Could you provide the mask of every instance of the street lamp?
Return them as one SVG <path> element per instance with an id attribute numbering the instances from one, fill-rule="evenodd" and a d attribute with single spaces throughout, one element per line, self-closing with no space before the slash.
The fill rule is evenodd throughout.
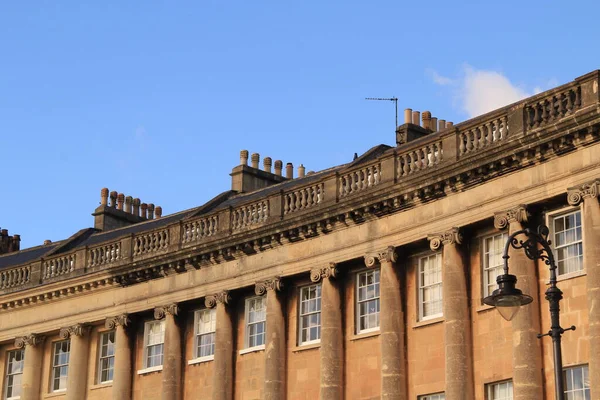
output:
<path id="1" fill-rule="evenodd" d="M 517 231 L 509 236 L 505 245 L 503 256 L 504 262 L 504 273 L 497 277 L 498 288 L 489 296 L 483 299 L 484 304 L 495 306 L 503 318 L 509 321 L 515 316 L 521 306 L 531 303 L 534 299 L 530 296 L 516 288 L 517 277 L 509 274 L 508 265 L 508 251 L 511 246 L 515 249 L 523 249 L 527 257 L 532 260 L 541 260 L 550 268 L 550 275 L 549 286 L 544 296 L 549 302 L 551 318 L 551 329 L 545 334 L 538 334 L 538 338 L 545 336 L 552 336 L 553 344 L 555 387 L 555 396 L 556 400 L 564 398 L 562 366 L 561 335 L 568 330 L 575 330 L 575 326 L 565 329 L 560 326 L 559 315 L 559 303 L 562 298 L 562 291 L 556 286 L 557 278 L 555 259 L 550 246 L 552 241 L 548 240 L 549 230 L 547 226 L 540 225 L 536 232 L 528 228 Z M 523 240 L 516 238 L 521 235 L 525 236 Z"/>

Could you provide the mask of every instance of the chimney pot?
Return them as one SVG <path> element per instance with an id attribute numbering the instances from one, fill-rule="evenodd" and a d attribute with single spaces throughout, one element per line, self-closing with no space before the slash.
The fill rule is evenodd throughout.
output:
<path id="1" fill-rule="evenodd" d="M 293 164 L 291 163 L 287 163 L 286 166 L 286 178 L 289 179 L 293 179 Z"/>
<path id="2" fill-rule="evenodd" d="M 413 122 L 412 121 L 412 109 L 410 108 L 406 108 L 404 112 L 404 122 L 405 124 Z"/>
<path id="3" fill-rule="evenodd" d="M 424 111 L 422 115 L 422 127 L 425 129 L 430 129 L 431 116 L 431 112 L 427 111 Z"/>
<path id="4" fill-rule="evenodd" d="M 148 204 L 148 219 L 152 220 L 153 218 L 154 220 L 155 205 L 153 203 L 149 203 L 151 204 Z"/>
<path id="5" fill-rule="evenodd" d="M 155 210 L 155 215 L 157 219 L 162 217 L 162 208 L 161 206 L 157 206 Z"/>
<path id="6" fill-rule="evenodd" d="M 138 198 L 134 198 L 133 201 L 133 214 L 137 216 L 139 216 L 140 212 L 140 208 L 141 200 Z"/>
<path id="7" fill-rule="evenodd" d="M 263 161 L 264 171 L 271 173 L 272 159 L 269 157 L 265 157 Z"/>
<path id="8" fill-rule="evenodd" d="M 248 150 L 241 150 L 240 153 L 240 165 L 247 165 L 248 161 L 248 157 L 249 153 Z"/>
<path id="9" fill-rule="evenodd" d="M 52 241 L 47 239 L 48 240 L 44 240 L 44 245 L 49 245 L 53 242 Z"/>
<path id="10" fill-rule="evenodd" d="M 453 122 L 446 122 L 446 128 L 451 128 L 453 126 Z"/>
<path id="11" fill-rule="evenodd" d="M 440 119 L 438 123 L 438 128 L 439 126 L 438 130 L 440 130 L 440 131 L 445 129 L 446 127 L 446 121 L 444 119 Z"/>
<path id="12" fill-rule="evenodd" d="M 431 132 L 435 132 L 437 131 L 437 127 L 438 121 L 437 117 L 432 117 L 431 120 L 430 125 L 430 129 L 433 131 Z"/>
<path id="13" fill-rule="evenodd" d="M 112 191 L 111 193 L 110 191 L 110 207 L 115 208 L 116 206 L 116 202 L 118 194 L 116 191 Z"/>
<path id="14" fill-rule="evenodd" d="M 132 204 L 133 200 L 132 196 L 127 196 L 125 199 L 125 212 L 130 213 L 132 212 Z"/>
<path id="15" fill-rule="evenodd" d="M 1 235 L 4 236 L 8 236 L 8 230 L 6 229 L 1 229 L 0 232 Z"/>
<path id="16" fill-rule="evenodd" d="M 119 210 L 123 210 L 123 206 L 125 198 L 124 194 L 123 193 L 119 193 L 117 197 L 117 209 Z"/>
<path id="17" fill-rule="evenodd" d="M 141 210 L 141 216 L 143 219 L 147 219 L 147 211 L 148 205 L 146 203 L 142 203 L 140 206 Z"/>
<path id="18" fill-rule="evenodd" d="M 412 123 L 416 125 L 420 125 L 420 112 L 418 111 L 413 111 L 412 116 Z"/>
<path id="19" fill-rule="evenodd" d="M 259 168 L 259 164 L 260 156 L 258 153 L 253 153 L 251 156 L 251 164 L 252 168 L 258 169 Z"/>
<path id="20" fill-rule="evenodd" d="M 298 177 L 301 178 L 305 176 L 305 166 L 304 168 L 303 164 L 300 164 L 299 168 L 298 166 Z"/>
<path id="21" fill-rule="evenodd" d="M 276 160 L 274 166 L 275 164 L 275 174 L 279 176 L 283 176 L 282 175 L 283 164 L 281 160 Z"/>
<path id="22" fill-rule="evenodd" d="M 108 201 L 109 189 L 107 188 L 102 188 L 101 191 L 101 205 L 106 206 Z"/>

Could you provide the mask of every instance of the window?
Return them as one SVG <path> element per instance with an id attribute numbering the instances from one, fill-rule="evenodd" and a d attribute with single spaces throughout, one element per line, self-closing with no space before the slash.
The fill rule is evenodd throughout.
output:
<path id="1" fill-rule="evenodd" d="M 442 256 L 440 252 L 429 256 L 423 257 L 419 260 L 419 294 L 419 319 L 424 320 L 443 316 L 442 301 Z"/>
<path id="2" fill-rule="evenodd" d="M 317 343 L 320 341 L 321 321 L 321 285 L 319 284 L 303 287 L 302 287 L 300 291 L 299 329 L 299 345 Z"/>
<path id="3" fill-rule="evenodd" d="M 255 297 L 246 300 L 246 348 L 251 348 L 264 345 L 265 341 L 265 331 L 266 309 L 266 300 L 262 297 Z"/>
<path id="4" fill-rule="evenodd" d="M 513 400 L 513 386 L 512 381 L 505 381 L 501 382 L 493 383 L 486 385 L 486 390 L 487 400 Z"/>
<path id="5" fill-rule="evenodd" d="M 419 396 L 418 399 L 419 400 L 445 400 L 445 394 L 443 393 L 439 393 L 435 394 L 432 394 Z"/>
<path id="6" fill-rule="evenodd" d="M 496 279 L 498 275 L 502 274 L 503 264 L 503 258 L 502 258 L 504 247 L 508 238 L 508 234 L 504 233 L 500 233 L 483 239 L 483 261 L 482 265 L 483 269 L 482 274 L 482 297 L 488 297 L 497 287 Z"/>
<path id="7" fill-rule="evenodd" d="M 59 391 L 66 390 L 67 384 L 67 380 L 70 352 L 70 340 L 67 340 L 54 343 L 53 369 L 52 378 L 52 391 Z"/>
<path id="8" fill-rule="evenodd" d="M 165 330 L 165 325 L 164 321 L 153 321 L 149 322 L 146 322 L 144 335 L 145 339 L 145 347 L 144 368 L 157 368 L 163 366 L 163 350 Z"/>
<path id="9" fill-rule="evenodd" d="M 195 336 L 196 340 L 195 345 L 195 358 L 202 358 L 214 356 L 215 346 L 216 316 L 216 310 L 214 309 L 204 309 L 195 312 Z"/>
<path id="10" fill-rule="evenodd" d="M 100 337 L 99 365 L 98 369 L 99 373 L 98 381 L 101 383 L 112 382 L 113 378 L 114 370 L 115 339 L 115 331 L 103 332 Z"/>
<path id="11" fill-rule="evenodd" d="M 380 295 L 380 273 L 379 269 L 362 272 L 357 275 L 357 326 L 357 333 L 361 333 L 373 331 L 379 329 Z"/>
<path id="12" fill-rule="evenodd" d="M 589 374 L 587 365 L 568 368 L 564 368 L 563 373 L 565 395 L 567 399 L 572 399 L 591 400 L 589 381 Z"/>
<path id="13" fill-rule="evenodd" d="M 579 271 L 583 269 L 583 248 L 581 218 L 581 213 L 578 209 L 561 215 L 556 215 L 551 217 L 552 237 L 554 252 L 559 275 Z"/>
<path id="14" fill-rule="evenodd" d="M 24 359 L 24 349 L 8 351 L 8 356 L 6 372 L 6 399 L 16 399 L 20 398 L 22 386 L 23 363 Z"/>

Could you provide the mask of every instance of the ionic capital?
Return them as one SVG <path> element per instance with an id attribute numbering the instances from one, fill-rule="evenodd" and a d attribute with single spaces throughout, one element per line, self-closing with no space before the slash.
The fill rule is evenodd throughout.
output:
<path id="1" fill-rule="evenodd" d="M 173 303 L 168 305 L 157 307 L 154 310 L 154 317 L 157 321 L 158 320 L 165 318 L 167 314 L 172 316 L 174 317 L 178 315 L 179 309 L 178 305 L 177 303 Z"/>
<path id="2" fill-rule="evenodd" d="M 364 261 L 366 266 L 370 268 L 382 263 L 389 262 L 397 262 L 397 255 L 395 251 L 395 247 L 390 246 L 385 249 L 381 251 L 373 253 L 370 253 L 364 256 Z"/>
<path id="3" fill-rule="evenodd" d="M 224 291 L 211 295 L 207 295 L 205 298 L 205 305 L 207 308 L 211 308 L 215 307 L 218 303 L 225 305 L 226 305 L 231 301 L 231 297 L 228 291 Z"/>
<path id="4" fill-rule="evenodd" d="M 45 339 L 45 336 L 41 335 L 34 334 L 30 334 L 30 335 L 19 337 L 15 339 L 15 347 L 19 348 L 20 349 L 24 348 L 26 346 L 30 346 L 35 347 L 38 345 L 43 343 Z"/>
<path id="5" fill-rule="evenodd" d="M 570 205 L 575 206 L 579 205 L 585 198 L 591 197 L 597 197 L 599 193 L 600 180 L 596 179 L 595 181 L 589 182 L 573 187 L 567 189 L 568 197 L 567 195 L 567 200 Z"/>
<path id="6" fill-rule="evenodd" d="M 336 278 L 339 272 L 337 268 L 337 264 L 332 262 L 328 266 L 320 268 L 315 268 L 310 271 L 310 278 L 312 282 L 318 282 L 322 279 Z"/>
<path id="7" fill-rule="evenodd" d="M 121 326 L 125 328 L 131 321 L 128 315 L 129 314 L 124 313 L 124 314 L 106 318 L 105 325 L 106 329 L 114 329 L 118 326 Z"/>
<path id="8" fill-rule="evenodd" d="M 283 283 L 280 277 L 276 277 L 263 281 L 257 282 L 255 285 L 255 291 L 256 295 L 261 296 L 265 294 L 268 290 L 279 291 L 283 290 Z"/>
<path id="9" fill-rule="evenodd" d="M 443 245 L 454 244 L 458 244 L 462 243 L 462 234 L 457 226 L 450 229 L 444 232 L 433 234 L 428 235 L 427 239 L 430 243 L 431 250 L 436 251 L 440 249 Z"/>
<path id="10" fill-rule="evenodd" d="M 59 335 L 63 340 L 69 339 L 74 336 L 82 337 L 89 333 L 91 327 L 87 324 L 83 324 L 79 323 L 81 324 L 76 324 L 71 326 L 60 329 Z"/>
<path id="11" fill-rule="evenodd" d="M 522 223 L 527 222 L 528 215 L 526 205 L 519 205 L 511 209 L 494 213 L 494 227 L 498 229 L 504 229 L 508 227 L 511 222 L 517 222 Z"/>

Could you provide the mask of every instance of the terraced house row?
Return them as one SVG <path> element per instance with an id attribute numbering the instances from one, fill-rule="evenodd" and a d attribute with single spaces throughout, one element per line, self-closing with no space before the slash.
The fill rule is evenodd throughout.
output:
<path id="1" fill-rule="evenodd" d="M 563 335 L 564 389 L 570 398 L 591 399 L 600 397 L 600 114 L 599 71 L 594 71 L 569 83 L 457 125 L 432 117 L 430 112 L 405 111 L 405 122 L 396 131 L 396 146 L 378 145 L 346 164 L 313 173 L 266 158 L 242 151 L 240 164 L 231 170 L 232 189 L 193 209 L 163 216 L 161 208 L 107 189 L 101 190 L 101 204 L 94 212 L 94 228 L 83 229 L 65 240 L 19 250 L 19 237 L 2 230 L 0 244 L 0 371 L 4 399 L 165 399 L 271 400 L 410 399 L 553 399 L 554 376 L 551 338 L 536 338 L 550 329 L 550 316 L 544 294 L 549 277 L 548 265 L 528 259 L 523 251 L 510 250 L 511 272 L 518 277 L 517 287 L 534 299 L 509 322 L 481 300 L 497 288 L 496 277 L 502 273 L 502 254 L 508 235 L 523 228 L 547 224 L 558 268 L 558 284 L 564 293 L 561 309 L 562 327 L 577 326 Z"/>

